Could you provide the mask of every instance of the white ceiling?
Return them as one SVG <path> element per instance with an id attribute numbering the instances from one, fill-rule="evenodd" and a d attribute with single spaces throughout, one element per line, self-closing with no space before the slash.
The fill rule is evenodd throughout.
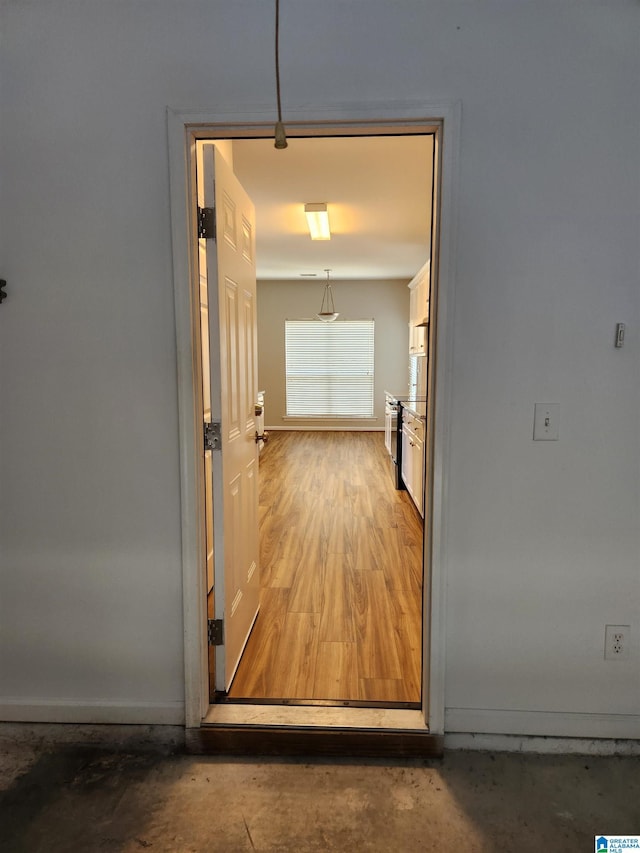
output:
<path id="1" fill-rule="evenodd" d="M 326 268 L 331 268 L 331 279 L 411 279 L 429 257 L 432 168 L 432 136 L 389 136 L 385 137 L 289 138 L 288 149 L 276 150 L 271 139 L 233 140 L 233 169 L 256 205 L 257 274 L 259 279 L 303 280 L 302 273 L 313 273 L 324 280 Z M 303 205 L 308 202 L 327 202 L 333 237 L 328 241 L 311 241 L 306 225 Z"/>

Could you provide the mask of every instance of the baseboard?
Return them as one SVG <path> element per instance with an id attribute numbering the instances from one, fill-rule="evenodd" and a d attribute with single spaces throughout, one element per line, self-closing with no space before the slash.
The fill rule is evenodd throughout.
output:
<path id="1" fill-rule="evenodd" d="M 0 700 L 0 722 L 95 724 L 176 725 L 185 725 L 185 711 L 183 702 L 154 703 L 130 702 L 115 702 L 108 700 L 94 700 L 90 701 L 61 699 L 41 701 L 13 698 Z"/>
<path id="2" fill-rule="evenodd" d="M 616 739 L 640 739 L 640 715 L 521 711 L 510 711 L 504 710 L 448 708 L 445 713 L 445 733 L 450 734 L 459 733 L 481 735 L 500 735 L 537 736 L 557 738 Z"/>

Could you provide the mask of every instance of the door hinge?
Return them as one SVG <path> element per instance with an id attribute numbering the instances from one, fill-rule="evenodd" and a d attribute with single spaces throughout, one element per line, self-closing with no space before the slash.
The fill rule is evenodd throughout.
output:
<path id="1" fill-rule="evenodd" d="M 220 646 L 224 644 L 224 621 L 221 619 L 208 619 L 208 646 Z"/>
<path id="2" fill-rule="evenodd" d="M 208 239 L 216 237 L 216 228 L 215 207 L 208 207 L 202 208 L 198 207 L 198 237 L 201 238 Z"/>
<path id="3" fill-rule="evenodd" d="M 204 422 L 204 447 L 205 451 L 220 450 L 221 442 L 221 426 L 219 422 Z"/>

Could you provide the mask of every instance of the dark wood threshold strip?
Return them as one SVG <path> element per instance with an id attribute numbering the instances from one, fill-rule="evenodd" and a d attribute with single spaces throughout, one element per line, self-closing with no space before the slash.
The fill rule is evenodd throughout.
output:
<path id="1" fill-rule="evenodd" d="M 307 756 L 379 758 L 442 758 L 444 740 L 442 736 L 420 731 L 381 729 L 367 729 L 308 727 L 210 724 L 186 730 L 186 751 L 193 754 L 211 754 L 233 756 Z"/>
<path id="2" fill-rule="evenodd" d="M 215 695 L 215 704 L 244 705 L 267 705 L 297 707 L 332 707 L 373 708 L 408 710 L 419 710 L 422 706 L 420 702 L 400 702 L 353 700 L 341 699 L 337 700 L 315 699 L 262 698 L 230 698 L 228 694 L 217 691 Z"/>

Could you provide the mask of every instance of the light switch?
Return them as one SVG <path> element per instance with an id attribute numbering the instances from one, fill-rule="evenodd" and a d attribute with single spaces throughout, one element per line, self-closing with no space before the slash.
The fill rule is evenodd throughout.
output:
<path id="1" fill-rule="evenodd" d="M 534 409 L 534 421 L 533 440 L 554 441 L 559 439 L 559 404 L 555 404 L 536 403 Z"/>

